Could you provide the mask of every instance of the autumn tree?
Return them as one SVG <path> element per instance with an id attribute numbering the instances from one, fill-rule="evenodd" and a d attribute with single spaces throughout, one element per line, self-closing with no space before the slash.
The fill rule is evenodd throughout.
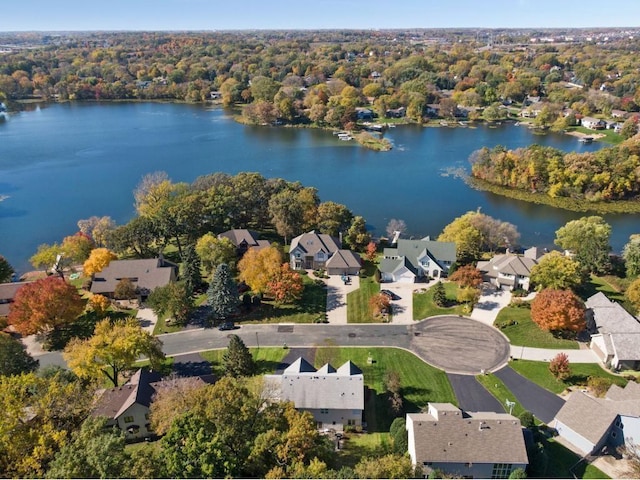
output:
<path id="1" fill-rule="evenodd" d="M 256 365 L 251 353 L 239 336 L 235 335 L 231 335 L 227 349 L 223 355 L 223 360 L 225 375 L 233 377 L 250 376 L 256 373 Z"/>
<path id="2" fill-rule="evenodd" d="M 158 171 L 144 175 L 134 191 L 135 207 L 138 214 L 145 217 L 152 218 L 158 214 L 161 207 L 172 191 L 173 185 L 167 173 L 162 171 Z"/>
<path id="3" fill-rule="evenodd" d="M 636 312 L 640 312 L 640 277 L 631 283 L 627 288 L 625 292 L 625 296 L 626 300 L 631 303 L 636 310 Z"/>
<path id="4" fill-rule="evenodd" d="M 301 298 L 304 288 L 302 276 L 298 272 L 292 271 L 288 262 L 284 262 L 267 284 L 267 292 L 275 301 L 277 305 L 293 303 Z"/>
<path id="5" fill-rule="evenodd" d="M 375 242 L 371 241 L 367 244 L 367 246 L 365 250 L 365 254 L 368 261 L 372 262 L 375 260 L 377 253 L 377 245 Z"/>
<path id="6" fill-rule="evenodd" d="M 438 241 L 445 242 L 455 242 L 457 255 L 457 260 L 462 263 L 467 263 L 479 257 L 482 244 L 482 237 L 481 233 L 473 223 L 472 218 L 477 212 L 467 212 L 469 213 L 455 219 L 443 229 L 443 232 L 438 236 Z"/>
<path id="7" fill-rule="evenodd" d="M 405 233 L 407 228 L 405 221 L 401 219 L 392 218 L 388 223 L 386 227 L 386 232 L 389 238 L 393 238 L 398 231 L 401 234 Z"/>
<path id="8" fill-rule="evenodd" d="M 206 384 L 198 377 L 180 377 L 172 376 L 157 384 L 155 388 L 156 392 L 150 407 L 150 418 L 151 426 L 154 432 L 159 435 L 164 435 L 169 429 L 175 419 L 191 410 L 206 400 L 203 399 L 206 389 Z"/>
<path id="9" fill-rule="evenodd" d="M 211 308 L 211 313 L 214 320 L 224 320 L 236 313 L 239 303 L 239 295 L 237 285 L 231 274 L 229 268 L 224 262 L 216 267 L 216 269 L 207 292 L 207 303 Z"/>
<path id="10" fill-rule="evenodd" d="M 162 316 L 166 314 L 178 325 L 186 325 L 193 310 L 194 304 L 191 292 L 183 280 L 178 282 L 171 282 L 166 285 L 155 288 L 147 298 L 147 302 L 158 316 Z"/>
<path id="11" fill-rule="evenodd" d="M 388 454 L 383 456 L 373 457 L 366 457 L 361 459 L 354 468 L 358 478 L 364 478 L 373 479 L 377 478 L 392 479 L 401 479 L 414 478 L 414 469 L 410 457 L 404 454 Z"/>
<path id="12" fill-rule="evenodd" d="M 393 415 L 397 416 L 401 414 L 403 407 L 403 400 L 401 394 L 401 381 L 400 374 L 394 370 L 390 370 L 384 373 L 383 381 L 386 390 L 389 394 L 389 399 L 390 409 Z"/>
<path id="13" fill-rule="evenodd" d="M 6 258 L 0 255 L 0 283 L 10 282 L 15 272 L 13 268 L 10 264 L 6 259 Z"/>
<path id="14" fill-rule="evenodd" d="M 552 358 L 549 364 L 549 370 L 556 379 L 556 380 L 563 381 L 571 376 L 571 370 L 567 353 L 560 352 Z"/>
<path id="15" fill-rule="evenodd" d="M 249 249 L 238 263 L 239 275 L 240 281 L 244 281 L 251 289 L 254 293 L 264 293 L 268 291 L 268 284 L 277 274 L 281 268 L 283 260 L 280 250 L 273 246 L 268 248 L 258 249 Z"/>
<path id="16" fill-rule="evenodd" d="M 582 278 L 580 264 L 568 256 L 564 255 L 557 251 L 552 251 L 541 258 L 538 263 L 531 268 L 530 282 L 535 285 L 536 290 L 550 289 L 565 290 L 573 289 L 581 283 Z"/>
<path id="17" fill-rule="evenodd" d="M 596 216 L 589 217 L 583 217 L 577 220 L 570 221 L 556 231 L 556 235 L 555 244 L 561 248 L 572 252 L 580 265 L 588 271 L 594 273 L 606 273 L 610 267 L 610 263 L 609 259 L 611 227 L 606 223 L 602 217 Z"/>
<path id="18" fill-rule="evenodd" d="M 627 244 L 625 244 L 622 254 L 625 264 L 627 276 L 632 277 L 640 275 L 640 233 L 631 235 Z"/>
<path id="19" fill-rule="evenodd" d="M 35 254 L 30 257 L 29 261 L 32 266 L 37 269 L 41 269 L 47 271 L 53 267 L 56 262 L 56 258 L 61 252 L 61 247 L 57 244 L 50 245 L 46 244 L 39 245 Z"/>
<path id="20" fill-rule="evenodd" d="M 482 273 L 476 268 L 472 265 L 466 265 L 454 270 L 456 271 L 449 276 L 450 280 L 457 283 L 461 287 L 469 287 L 478 288 L 482 284 L 483 280 Z"/>
<path id="21" fill-rule="evenodd" d="M 533 321 L 543 330 L 550 331 L 555 334 L 576 333 L 582 331 L 586 328 L 585 315 L 585 308 L 582 302 L 574 293 L 569 290 L 563 290 L 545 289 L 538 293 L 531 303 L 531 316 Z"/>
<path id="22" fill-rule="evenodd" d="M 127 300 L 134 299 L 137 294 L 137 290 L 135 286 L 132 281 L 128 278 L 123 278 L 119 280 L 114 289 L 114 298 L 121 300 Z"/>
<path id="23" fill-rule="evenodd" d="M 237 261 L 237 249 L 229 239 L 225 237 L 219 238 L 211 233 L 207 233 L 198 240 L 196 246 L 196 252 L 207 272 L 213 272 L 220 264 L 224 263 L 228 265 L 231 270 L 235 270 L 235 266 Z"/>
<path id="24" fill-rule="evenodd" d="M 95 245 L 91 238 L 79 231 L 77 234 L 70 236 L 64 238 L 60 247 L 65 263 L 73 263 L 71 264 L 82 263 L 88 259 L 91 252 L 94 249 Z"/>
<path id="25" fill-rule="evenodd" d="M 78 377 L 97 380 L 108 378 L 116 388 L 119 384 L 120 374 L 125 370 L 131 369 L 136 361 L 143 356 L 148 358 L 152 368 L 159 368 L 164 358 L 161 341 L 142 328 L 134 318 L 112 322 L 108 319 L 102 320 L 96 325 L 93 336 L 85 340 L 74 338 L 67 346 L 64 351 L 63 356 L 69 367 Z"/>
<path id="26" fill-rule="evenodd" d="M 380 293 L 378 293 L 369 298 L 369 306 L 371 313 L 374 317 L 379 315 L 384 312 L 388 312 L 391 303 L 388 296 Z"/>
<path id="27" fill-rule="evenodd" d="M 288 239 L 308 228 L 312 228 L 317 222 L 317 210 L 319 203 L 316 188 L 307 187 L 305 188 L 287 188 L 277 193 L 270 198 L 268 207 L 272 222 L 275 227 L 278 234 L 285 238 L 285 245 Z"/>
<path id="28" fill-rule="evenodd" d="M 104 316 L 108 310 L 111 304 L 110 300 L 106 297 L 102 295 L 98 294 L 94 294 L 89 298 L 88 303 L 88 307 L 100 318 Z"/>
<path id="29" fill-rule="evenodd" d="M 361 251 L 366 247 L 371 240 L 371 234 L 367 231 L 365 219 L 361 216 L 356 216 L 353 220 L 345 236 L 345 239 L 351 249 Z"/>
<path id="30" fill-rule="evenodd" d="M 97 248 L 92 250 L 88 258 L 83 265 L 83 273 L 87 276 L 91 276 L 102 271 L 106 267 L 108 266 L 111 261 L 117 259 L 117 255 L 106 248 Z"/>
<path id="31" fill-rule="evenodd" d="M 21 335 L 30 335 L 36 333 L 49 333 L 58 327 L 72 323 L 84 310 L 85 302 L 78 293 L 77 289 L 59 277 L 51 276 L 24 285 L 18 290 L 10 307 L 8 321 Z"/>
<path id="32" fill-rule="evenodd" d="M 108 216 L 99 217 L 93 216 L 89 218 L 80 220 L 77 223 L 80 232 L 88 236 L 92 239 L 96 246 L 101 247 L 105 247 L 107 243 L 108 233 L 115 228 L 116 225 L 112 218 Z"/>
<path id="33" fill-rule="evenodd" d="M 330 201 L 319 203 L 317 210 L 317 224 L 318 230 L 322 233 L 337 237 L 338 237 L 341 232 L 345 232 L 350 225 L 353 218 L 353 214 L 346 206 Z"/>
<path id="34" fill-rule="evenodd" d="M 8 334 L 0 332 L 0 376 L 17 375 L 31 372 L 37 369 L 39 364 L 38 360 L 34 360 L 26 350 L 23 344 L 18 340 L 13 338 Z"/>

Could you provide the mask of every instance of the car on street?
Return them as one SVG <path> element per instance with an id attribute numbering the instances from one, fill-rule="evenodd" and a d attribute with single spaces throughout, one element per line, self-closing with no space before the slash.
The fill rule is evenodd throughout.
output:
<path id="1" fill-rule="evenodd" d="M 222 331 L 231 330 L 235 329 L 236 328 L 233 322 L 223 322 L 223 323 L 219 325 L 218 330 Z"/>

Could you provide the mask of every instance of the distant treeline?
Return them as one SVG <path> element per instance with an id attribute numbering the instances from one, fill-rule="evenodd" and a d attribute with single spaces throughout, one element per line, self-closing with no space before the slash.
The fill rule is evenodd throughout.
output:
<path id="1" fill-rule="evenodd" d="M 555 148 L 536 145 L 509 151 L 504 146 L 497 146 L 491 149 L 485 147 L 473 153 L 470 158 L 472 177 L 493 185 L 544 194 L 552 198 L 564 197 L 592 202 L 637 199 L 640 192 L 640 136 L 636 136 L 616 146 L 589 153 L 564 152 Z"/>

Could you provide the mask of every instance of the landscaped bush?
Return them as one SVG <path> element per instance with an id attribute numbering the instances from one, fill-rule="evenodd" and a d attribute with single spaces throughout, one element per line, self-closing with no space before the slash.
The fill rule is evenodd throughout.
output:
<path id="1" fill-rule="evenodd" d="M 587 382 L 587 386 L 596 397 L 603 397 L 606 393 L 613 382 L 609 379 L 600 377 L 589 376 Z"/>
<path id="2" fill-rule="evenodd" d="M 526 297 L 529 293 L 529 292 L 523 289 L 516 289 L 511 292 L 513 298 L 514 297 L 518 298 L 521 297 Z"/>
<path id="3" fill-rule="evenodd" d="M 523 300 L 519 298 L 515 298 L 514 300 L 513 298 L 509 305 L 511 307 L 517 308 L 530 309 L 531 307 L 531 302 L 529 301 Z"/>

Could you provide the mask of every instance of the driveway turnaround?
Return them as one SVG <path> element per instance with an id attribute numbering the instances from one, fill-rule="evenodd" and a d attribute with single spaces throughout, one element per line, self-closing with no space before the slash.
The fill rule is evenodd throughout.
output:
<path id="1" fill-rule="evenodd" d="M 530 381 L 517 373 L 509 367 L 505 367 L 495 372 L 496 376 L 503 381 L 507 388 L 514 394 L 516 398 L 524 408 L 532 413 L 539 419 L 547 424 L 551 422 L 565 402 L 562 398 Z"/>
<path id="2" fill-rule="evenodd" d="M 459 407 L 463 410 L 473 412 L 489 412 L 504 413 L 505 410 L 498 400 L 485 389 L 483 385 L 479 383 L 475 377 L 469 375 L 447 374 L 457 399 Z"/>
<path id="3" fill-rule="evenodd" d="M 414 352 L 428 363 L 441 369 L 448 373 L 475 375 L 496 370 L 507 364 L 510 353 L 510 346 L 507 339 L 499 331 L 480 322 L 467 318 L 455 316 L 430 317 L 415 326 L 410 348 Z"/>

